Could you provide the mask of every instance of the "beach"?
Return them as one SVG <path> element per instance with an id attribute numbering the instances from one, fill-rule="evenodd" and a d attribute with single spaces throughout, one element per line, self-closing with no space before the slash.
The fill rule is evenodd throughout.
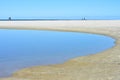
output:
<path id="1" fill-rule="evenodd" d="M 82 32 L 94 34 L 100 34 L 108 36 L 110 36 L 115 39 L 116 39 L 116 45 L 112 48 L 108 50 L 104 51 L 100 53 L 97 53 L 93 55 L 79 57 L 75 58 L 63 63 L 63 64 L 50 65 L 46 66 L 37 66 L 29 68 L 23 69 L 14 73 L 11 77 L 7 78 L 1 78 L 0 80 L 119 80 L 120 78 L 120 37 L 120 20 L 67 20 L 69 21 L 65 20 L 64 21 L 60 20 L 56 21 L 0 21 L 0 29 L 13 29 L 32 30 L 50 30 L 61 31 L 78 32 Z"/>

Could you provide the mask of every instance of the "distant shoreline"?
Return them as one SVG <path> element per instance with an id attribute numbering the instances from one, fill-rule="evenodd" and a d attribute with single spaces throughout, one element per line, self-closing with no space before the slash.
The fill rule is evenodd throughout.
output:
<path id="1" fill-rule="evenodd" d="M 84 19 L 86 20 L 80 19 L 10 19 L 12 20 L 4 19 L 0 19 L 0 21 L 71 21 L 75 20 L 79 21 L 79 20 L 83 21 L 88 20 L 120 20 L 120 19 Z"/>

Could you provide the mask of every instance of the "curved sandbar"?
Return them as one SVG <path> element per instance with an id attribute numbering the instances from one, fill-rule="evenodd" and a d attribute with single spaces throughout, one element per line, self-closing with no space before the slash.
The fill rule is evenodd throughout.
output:
<path id="1" fill-rule="evenodd" d="M 63 64 L 54 65 L 48 66 L 38 66 L 21 70 L 15 73 L 9 78 L 4 79 L 0 79 L 1 80 L 119 80 L 120 78 L 120 38 L 120 20 L 107 20 L 85 21 L 81 21 L 75 20 L 77 21 L 0 21 L 0 28 L 7 29 L 27 29 L 46 30 L 52 30 L 69 31 L 86 32 L 90 33 L 101 34 L 111 36 L 116 39 L 116 46 L 111 49 L 110 49 L 99 54 L 92 55 L 88 56 L 79 57 L 68 61 Z"/>

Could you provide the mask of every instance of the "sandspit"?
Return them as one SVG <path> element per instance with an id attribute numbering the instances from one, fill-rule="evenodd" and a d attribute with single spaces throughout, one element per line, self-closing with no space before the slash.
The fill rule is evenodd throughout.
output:
<path id="1" fill-rule="evenodd" d="M 14 73 L 11 77 L 2 79 L 2 77 L 0 80 L 120 80 L 120 20 L 82 20 L 71 20 L 67 21 L 0 21 L 0 28 L 3 29 L 25 29 L 44 30 L 53 30 L 64 31 L 83 32 L 91 33 L 96 34 L 100 34 L 110 36 L 116 39 L 116 46 L 108 50 L 101 52 L 103 53 L 99 53 L 92 55 L 79 57 L 68 61 L 62 64 L 53 65 L 45 66 L 37 66 L 20 70 L 20 71 Z"/>

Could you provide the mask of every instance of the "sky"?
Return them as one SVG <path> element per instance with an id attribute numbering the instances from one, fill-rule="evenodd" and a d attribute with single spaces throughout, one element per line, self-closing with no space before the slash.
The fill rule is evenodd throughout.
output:
<path id="1" fill-rule="evenodd" d="M 83 17 L 97 19 L 95 18 L 104 19 L 120 19 L 120 0 L 0 0 L 0 17 L 1 19 L 11 17 L 17 19 L 23 18 L 27 19 L 31 18 L 38 19 L 79 19 Z"/>

